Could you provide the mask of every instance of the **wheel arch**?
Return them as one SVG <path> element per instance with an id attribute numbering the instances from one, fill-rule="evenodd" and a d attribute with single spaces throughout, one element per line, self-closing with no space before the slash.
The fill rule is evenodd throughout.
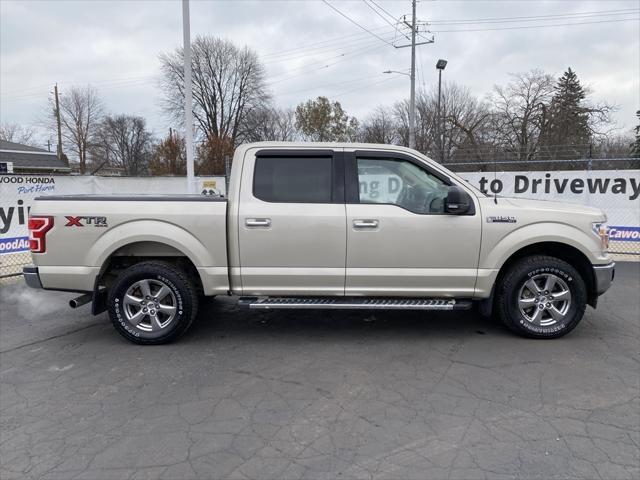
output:
<path id="1" fill-rule="evenodd" d="M 503 276 L 515 262 L 524 257 L 535 255 L 546 255 L 554 257 L 567 262 L 575 268 L 584 280 L 588 294 L 588 301 L 589 305 L 594 306 L 597 299 L 595 280 L 592 264 L 586 255 L 577 248 L 566 243 L 554 241 L 543 241 L 530 244 L 523 247 L 512 253 L 505 261 L 500 268 L 496 280 L 495 284 L 501 281 Z"/>
<path id="2" fill-rule="evenodd" d="M 156 240 L 141 240 L 127 243 L 116 248 L 103 259 L 96 283 L 96 288 L 101 284 L 108 288 L 112 280 L 120 271 L 133 265 L 147 261 L 154 260 L 170 263 L 184 271 L 194 281 L 194 285 L 199 292 L 203 292 L 203 280 L 192 258 L 180 249 L 167 243 Z"/>

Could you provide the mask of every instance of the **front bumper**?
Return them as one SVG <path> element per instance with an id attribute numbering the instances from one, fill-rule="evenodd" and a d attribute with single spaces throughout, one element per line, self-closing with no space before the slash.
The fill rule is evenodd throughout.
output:
<path id="1" fill-rule="evenodd" d="M 610 264 L 604 265 L 594 265 L 593 268 L 595 281 L 596 293 L 599 296 L 606 292 L 610 287 L 614 279 L 615 273 L 615 262 L 611 262 Z"/>
<path id="2" fill-rule="evenodd" d="M 23 275 L 26 283 L 29 287 L 34 288 L 43 288 L 41 281 L 39 276 L 38 267 L 31 265 L 23 267 Z"/>

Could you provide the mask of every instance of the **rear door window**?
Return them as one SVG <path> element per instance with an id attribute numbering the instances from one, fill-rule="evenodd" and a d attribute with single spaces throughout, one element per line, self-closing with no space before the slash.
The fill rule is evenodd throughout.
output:
<path id="1" fill-rule="evenodd" d="M 253 192 L 255 197 L 266 202 L 281 203 L 331 203 L 332 195 L 332 156 L 324 157 L 258 157 L 255 164 Z"/>

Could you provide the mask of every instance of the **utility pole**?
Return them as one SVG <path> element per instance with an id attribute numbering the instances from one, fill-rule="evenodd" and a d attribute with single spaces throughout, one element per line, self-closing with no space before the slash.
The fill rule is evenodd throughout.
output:
<path id="1" fill-rule="evenodd" d="M 183 30 L 183 50 L 184 70 L 185 112 L 185 133 L 187 172 L 187 193 L 195 193 L 194 170 L 193 126 L 193 114 L 192 110 L 193 106 L 191 58 L 189 0 L 182 0 Z"/>
<path id="2" fill-rule="evenodd" d="M 57 156 L 59 160 L 62 160 L 63 156 L 62 146 L 61 125 L 58 88 L 56 83 L 54 87 L 55 103 L 55 112 L 57 124 Z"/>
<path id="3" fill-rule="evenodd" d="M 415 100 L 415 81 L 416 77 L 415 73 L 415 50 L 416 46 L 432 43 L 434 43 L 434 38 L 428 39 L 424 42 L 416 43 L 416 35 L 418 31 L 418 24 L 416 16 L 416 0 L 412 0 L 412 14 L 411 23 L 407 22 L 405 18 L 403 22 L 411 31 L 411 43 L 403 45 L 395 45 L 396 48 L 400 48 L 411 47 L 411 54 L 410 89 L 409 123 L 409 148 L 416 148 L 415 133 L 415 119 L 416 115 Z"/>

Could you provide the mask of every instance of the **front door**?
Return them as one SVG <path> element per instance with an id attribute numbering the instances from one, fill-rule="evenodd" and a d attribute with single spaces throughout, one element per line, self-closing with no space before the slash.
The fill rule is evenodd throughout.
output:
<path id="1" fill-rule="evenodd" d="M 290 150 L 258 152 L 255 157 L 246 159 L 243 168 L 239 207 L 239 248 L 242 289 L 245 295 L 344 295 L 346 243 L 344 192 L 344 170 L 341 151 L 337 154 L 330 150 L 302 150 L 296 151 Z"/>
<path id="2" fill-rule="evenodd" d="M 472 297 L 476 281 L 481 231 L 480 212 L 475 208 L 474 214 L 458 215 L 445 213 L 445 200 L 450 180 L 433 169 L 429 169 L 414 157 L 374 152 L 344 153 L 347 170 L 346 204 L 347 236 L 346 295 L 369 295 Z"/>

